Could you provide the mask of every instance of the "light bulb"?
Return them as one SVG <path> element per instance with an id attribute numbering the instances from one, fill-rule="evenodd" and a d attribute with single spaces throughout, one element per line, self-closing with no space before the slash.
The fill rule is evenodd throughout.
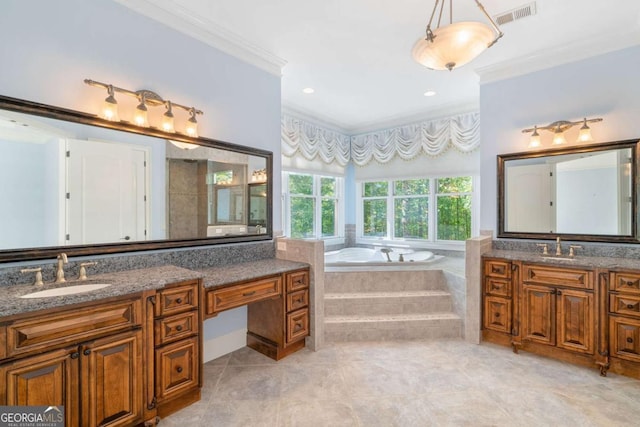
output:
<path id="1" fill-rule="evenodd" d="M 109 85 L 107 89 L 108 91 L 108 96 L 105 100 L 103 104 L 102 113 L 103 118 L 110 121 L 119 121 L 118 108 L 117 102 L 114 96 L 113 86 Z"/>
<path id="2" fill-rule="evenodd" d="M 134 115 L 134 123 L 139 126 L 148 127 L 148 113 L 144 97 L 142 97 L 140 104 L 136 108 Z"/>
<path id="3" fill-rule="evenodd" d="M 196 113 L 194 109 L 190 109 L 190 115 L 191 115 L 187 122 L 185 132 L 186 130 L 186 134 L 192 137 L 196 137 L 198 136 L 197 127 L 197 121 L 195 117 Z"/>
<path id="4" fill-rule="evenodd" d="M 584 125 L 580 128 L 579 135 L 577 141 L 578 142 L 589 142 L 593 141 L 593 137 L 592 137 L 590 129 L 585 118 L 583 124 Z"/>
<path id="5" fill-rule="evenodd" d="M 541 146 L 541 138 L 537 130 L 537 125 L 535 128 L 534 126 L 534 131 L 531 136 L 528 148 L 537 148 Z"/>
<path id="6" fill-rule="evenodd" d="M 564 135 L 564 132 L 563 132 L 558 129 L 554 133 L 553 144 L 556 145 L 561 145 L 566 143 L 567 142 Z"/>
<path id="7" fill-rule="evenodd" d="M 166 132 L 174 132 L 174 116 L 172 112 L 171 101 L 167 101 L 167 110 L 164 114 L 162 120 L 162 129 Z"/>

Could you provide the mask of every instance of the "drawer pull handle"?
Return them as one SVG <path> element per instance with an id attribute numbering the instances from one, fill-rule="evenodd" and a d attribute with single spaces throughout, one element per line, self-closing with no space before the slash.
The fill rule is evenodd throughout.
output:
<path id="1" fill-rule="evenodd" d="M 294 327 L 294 332 L 297 332 L 303 329 L 303 325 L 300 323 L 296 323 Z"/>
<path id="2" fill-rule="evenodd" d="M 244 297 L 245 295 L 245 297 L 254 295 L 257 292 L 255 291 L 249 291 L 251 292 L 246 292 L 242 294 Z"/>
<path id="3" fill-rule="evenodd" d="M 183 368 L 179 366 L 176 368 L 176 370 L 179 374 L 180 373 L 183 371 Z"/>
<path id="4" fill-rule="evenodd" d="M 76 352 L 72 353 L 70 357 L 72 358 L 70 359 L 77 359 L 79 356 L 79 352 Z"/>
<path id="5" fill-rule="evenodd" d="M 629 344 L 633 343 L 633 339 L 629 337 L 629 338 L 626 339 L 627 343 L 631 343 Z"/>
<path id="6" fill-rule="evenodd" d="M 495 313 L 495 317 L 499 318 L 500 317 L 500 313 Z"/>
<path id="7" fill-rule="evenodd" d="M 627 309 L 631 309 L 630 310 L 634 308 L 634 305 L 632 304 L 628 304 L 627 307 Z"/>
<path id="8" fill-rule="evenodd" d="M 183 328 L 182 325 L 178 325 L 176 328 L 176 329 L 178 332 L 182 331 Z"/>
<path id="9" fill-rule="evenodd" d="M 178 304 L 182 304 L 183 301 L 182 298 L 177 298 L 176 301 Z"/>
<path id="10" fill-rule="evenodd" d="M 300 304 L 303 303 L 303 299 L 302 297 L 297 299 L 293 302 Z"/>
<path id="11" fill-rule="evenodd" d="M 91 350 L 89 349 L 85 349 L 83 352 L 84 355 L 89 355 L 91 352 Z"/>

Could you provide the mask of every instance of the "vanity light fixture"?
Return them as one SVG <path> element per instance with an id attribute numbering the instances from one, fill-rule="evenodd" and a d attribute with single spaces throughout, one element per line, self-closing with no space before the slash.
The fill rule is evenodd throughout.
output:
<path id="1" fill-rule="evenodd" d="M 532 128 L 523 129 L 521 133 L 532 133 L 528 147 L 531 148 L 537 148 L 542 146 L 538 130 L 546 130 L 554 133 L 553 140 L 553 145 L 561 145 L 566 144 L 565 132 L 573 127 L 577 125 L 582 125 L 576 142 L 591 142 L 593 139 L 588 123 L 602 122 L 603 118 L 597 118 L 591 119 L 583 118 L 582 120 L 576 121 L 567 121 L 563 120 L 554 122 L 546 126 L 535 126 Z"/>
<path id="2" fill-rule="evenodd" d="M 176 108 L 183 110 L 189 113 L 189 117 L 186 123 L 184 134 L 193 137 L 198 137 L 196 115 L 203 115 L 202 111 L 193 107 L 185 106 L 163 98 L 155 92 L 146 89 L 133 91 L 97 81 L 85 78 L 84 82 L 90 86 L 101 87 L 107 90 L 108 95 L 103 104 L 101 117 L 107 120 L 114 121 L 121 121 L 118 112 L 118 104 L 115 98 L 115 92 L 122 93 L 136 98 L 139 103 L 134 112 L 133 122 L 137 125 L 143 127 L 150 127 L 148 115 L 148 107 L 164 106 L 166 110 L 162 117 L 161 129 L 167 132 L 172 133 L 176 132 L 174 121 L 174 116 L 173 109 Z"/>
<path id="3" fill-rule="evenodd" d="M 441 22 L 445 4 L 447 0 L 436 0 L 432 13 L 426 28 L 426 37 L 420 39 L 413 45 L 412 54 L 415 61 L 428 68 L 435 70 L 452 70 L 473 60 L 485 50 L 497 42 L 504 35 L 479 1 L 475 0 L 482 13 L 491 24 L 491 28 L 484 23 L 468 21 L 453 23 L 453 0 L 448 0 L 449 5 L 449 24 L 441 27 Z M 432 24 L 437 11 L 438 15 L 436 30 L 432 30 Z"/>
<path id="4" fill-rule="evenodd" d="M 262 183 L 267 182 L 267 176 L 266 169 L 260 169 L 252 172 L 251 182 L 254 183 Z"/>

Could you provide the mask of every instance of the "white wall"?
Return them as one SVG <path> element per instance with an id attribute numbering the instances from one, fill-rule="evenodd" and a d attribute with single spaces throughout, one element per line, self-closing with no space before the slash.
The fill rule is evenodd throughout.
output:
<path id="1" fill-rule="evenodd" d="M 97 112 L 107 92 L 82 83 L 86 77 L 134 90 L 149 89 L 180 104 L 192 105 L 204 111 L 204 116 L 198 116 L 200 135 L 211 138 L 274 151 L 274 177 L 280 177 L 280 77 L 272 75 L 140 15 L 110 0 L 67 0 L 45 1 L 3 0 L 0 15 L 0 58 L 0 94 L 88 112 Z M 230 315 L 220 333 L 246 329 L 246 317 Z M 274 230 L 281 230 L 280 203 L 274 203 Z M 205 337 L 215 337 L 215 318 L 207 322 Z M 273 184 L 274 195 L 281 195 L 280 180 L 276 179 Z M 127 111 L 121 111 L 121 119 L 127 115 Z"/>
<path id="2" fill-rule="evenodd" d="M 500 81 L 482 84 L 480 90 L 481 138 L 480 160 L 481 168 L 481 229 L 497 230 L 497 193 L 496 154 L 526 151 L 529 137 L 520 130 L 537 125 L 545 125 L 558 120 L 578 120 L 584 117 L 602 117 L 604 121 L 591 125 L 595 143 L 636 138 L 640 137 L 640 85 L 638 81 L 638 65 L 640 61 L 640 47 L 633 47 L 584 60 L 529 74 Z M 571 143 L 577 136 L 577 128 L 567 133 L 567 140 Z M 549 144 L 552 133 L 541 132 L 543 142 Z"/>

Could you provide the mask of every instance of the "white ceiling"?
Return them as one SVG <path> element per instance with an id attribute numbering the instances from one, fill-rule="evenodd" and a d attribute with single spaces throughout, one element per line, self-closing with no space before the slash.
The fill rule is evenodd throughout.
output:
<path id="1" fill-rule="evenodd" d="M 435 0 L 115 0 L 128 7 L 273 73 L 282 73 L 282 107 L 325 122 L 351 134 L 477 108 L 480 82 L 528 72 L 622 48 L 640 44 L 640 0 L 536 0 L 537 14 L 502 26 L 504 37 L 474 61 L 451 72 L 430 70 L 414 62 L 410 52 L 415 41 L 422 36 Z M 473 0 L 455 0 L 454 5 L 454 21 L 467 20 L 486 21 Z M 488 14 L 497 15 L 531 2 L 527 0 L 482 0 Z M 429 98 L 423 95 L 426 90 L 435 90 L 437 95 Z M 302 92 L 305 87 L 314 87 L 315 93 L 309 95 Z"/>

